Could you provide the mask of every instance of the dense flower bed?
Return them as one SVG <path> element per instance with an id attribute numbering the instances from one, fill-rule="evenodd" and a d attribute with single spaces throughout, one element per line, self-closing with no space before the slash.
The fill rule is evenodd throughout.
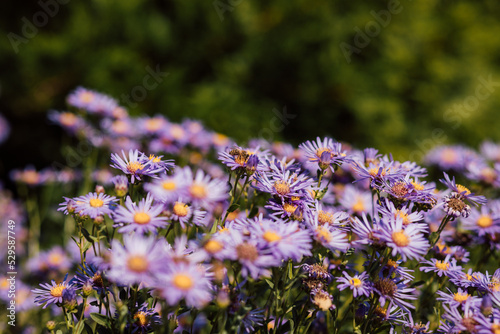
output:
<path id="1" fill-rule="evenodd" d="M 50 332 L 129 333 L 163 332 L 244 333 L 389 333 L 500 333 L 500 202 L 497 198 L 500 182 L 500 145 L 485 141 L 478 152 L 461 146 L 441 146 L 428 153 L 426 163 L 437 176 L 435 180 L 426 179 L 428 170 L 412 161 L 399 162 L 373 148 L 358 150 L 327 137 L 308 141 L 296 148 L 288 144 L 252 139 L 245 148 L 189 119 L 177 125 L 162 116 L 132 117 L 112 98 L 80 87 L 66 99 L 72 111 L 50 112 L 49 118 L 74 136 L 83 167 L 67 169 L 58 164 L 40 172 L 31 167 L 12 172 L 29 217 L 28 225 L 20 203 L 2 189 L 0 212 L 15 223 L 18 273 L 16 289 L 17 326 L 28 332 L 39 332 L 43 326 Z M 45 189 L 65 191 L 56 212 Z M 39 241 L 55 233 L 60 244 L 40 251 Z M 9 284 L 6 275 L 0 285 L 0 299 L 8 305 Z M 3 238 L 1 252 L 7 259 L 7 238 Z M 61 228 L 51 228 L 51 223 L 65 218 Z M 2 231 L 9 229 L 4 218 Z"/>

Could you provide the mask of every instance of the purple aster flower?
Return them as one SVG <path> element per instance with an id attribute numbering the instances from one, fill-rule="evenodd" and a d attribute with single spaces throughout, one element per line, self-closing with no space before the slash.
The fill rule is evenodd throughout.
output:
<path id="1" fill-rule="evenodd" d="M 445 313 L 441 316 L 447 321 L 439 326 L 439 331 L 446 333 L 459 333 L 463 332 L 476 333 L 477 321 L 476 322 L 477 316 L 480 312 L 479 309 L 474 307 L 470 300 L 461 306 L 455 305 L 453 306 L 445 304 L 443 306 Z M 463 312 L 459 312 L 461 308 Z"/>
<path id="2" fill-rule="evenodd" d="M 140 334 L 150 333 L 154 329 L 153 326 L 157 325 L 161 325 L 162 323 L 161 319 L 157 311 L 153 308 L 148 308 L 148 304 L 144 303 L 132 316 L 133 322 L 131 325 L 131 333 L 142 333 Z"/>
<path id="3" fill-rule="evenodd" d="M 86 89 L 82 87 L 79 87 L 69 95 L 67 99 L 68 104 L 78 108 L 87 110 L 89 113 L 93 113 L 106 116 L 110 116 L 113 115 L 115 109 L 119 108 L 117 101 L 110 97 L 106 95 L 90 90 Z"/>
<path id="4" fill-rule="evenodd" d="M 84 119 L 77 115 L 71 112 L 65 112 L 49 111 L 48 117 L 51 121 L 59 125 L 67 131 L 68 133 L 73 135 L 83 129 L 86 124 Z"/>
<path id="5" fill-rule="evenodd" d="M 158 179 L 154 179 L 151 183 L 147 183 L 144 185 L 144 189 L 152 194 L 155 199 L 162 202 L 167 203 L 171 203 L 178 199 L 180 195 L 187 194 L 187 187 L 190 182 L 186 173 L 187 169 L 177 169 L 172 176 L 163 175 Z"/>
<path id="6" fill-rule="evenodd" d="M 165 243 L 159 240 L 156 240 L 154 236 L 146 237 L 139 235 L 123 235 L 123 246 L 118 240 L 113 240 L 110 255 L 110 268 L 107 272 L 107 277 L 113 281 L 124 285 L 144 283 L 151 285 L 154 281 L 154 276 L 163 270 L 165 266 L 164 260 L 165 258 Z"/>
<path id="7" fill-rule="evenodd" d="M 162 160 L 163 156 L 164 155 L 156 156 L 154 154 L 150 154 L 149 156 L 144 155 L 143 159 L 145 160 L 147 159 L 151 162 L 150 164 L 150 168 L 154 170 L 156 170 L 160 169 L 164 171 L 166 173 L 173 170 L 175 166 L 174 161 L 175 160 Z"/>
<path id="8" fill-rule="evenodd" d="M 285 223 L 280 220 L 272 221 L 268 219 L 263 219 L 261 214 L 258 218 L 255 218 L 248 228 L 251 235 L 258 240 L 258 247 L 268 248 L 274 254 L 284 260 L 292 259 L 293 261 L 300 262 L 303 256 L 311 256 L 311 237 L 308 231 L 300 229 L 297 222 Z"/>
<path id="9" fill-rule="evenodd" d="M 345 277 L 339 277 L 335 280 L 339 283 L 337 287 L 340 291 L 349 288 L 352 290 L 354 298 L 365 295 L 363 296 L 369 297 L 371 292 L 371 288 L 370 283 L 366 280 L 369 278 L 367 272 L 363 272 L 361 275 L 357 274 L 351 277 L 347 272 L 343 271 L 342 273 Z"/>
<path id="10" fill-rule="evenodd" d="M 373 223 L 368 220 L 367 216 L 363 212 L 362 216 L 362 220 L 357 217 L 353 217 L 350 223 L 352 231 L 358 239 L 353 242 L 353 245 L 364 244 L 373 245 L 377 247 L 380 246 L 385 246 L 384 242 L 380 238 L 381 227 L 379 222 L 375 221 Z"/>
<path id="11" fill-rule="evenodd" d="M 327 225 L 336 227 L 342 230 L 343 228 L 345 231 L 345 226 L 349 224 L 347 222 L 350 218 L 348 213 L 341 211 L 333 211 L 333 209 L 327 207 L 322 205 L 319 201 L 314 202 L 315 208 L 310 210 L 310 214 L 306 215 L 306 219 L 317 219 L 319 225 Z"/>
<path id="12" fill-rule="evenodd" d="M 356 181 L 353 182 L 359 182 L 365 180 L 370 180 L 370 187 L 379 187 L 388 182 L 394 182 L 404 177 L 406 174 L 404 171 L 393 168 L 392 169 L 394 162 L 386 162 L 382 161 L 377 165 L 370 163 L 367 167 L 356 161 L 353 165 L 353 169 L 356 174 Z"/>
<path id="13" fill-rule="evenodd" d="M 114 189 L 117 196 L 119 197 L 123 197 L 127 194 L 128 190 L 128 178 L 123 175 L 119 175 L 112 178 L 111 181 L 114 185 Z"/>
<path id="14" fill-rule="evenodd" d="M 187 195 L 193 205 L 210 210 L 218 203 L 227 200 L 228 196 L 228 190 L 227 182 L 221 179 L 212 179 L 210 176 L 206 174 L 199 168 L 193 178 L 193 171 L 189 167 L 185 167 L 184 170 L 187 181 Z"/>
<path id="15" fill-rule="evenodd" d="M 424 160 L 426 164 L 437 165 L 440 169 L 462 171 L 470 160 L 476 159 L 478 158 L 478 154 L 470 149 L 459 145 L 453 146 L 439 146 L 435 148 L 428 152 Z"/>
<path id="16" fill-rule="evenodd" d="M 483 156 L 490 161 L 499 162 L 500 162 L 500 145 L 491 141 L 485 140 L 480 146 L 480 151 Z"/>
<path id="17" fill-rule="evenodd" d="M 336 308 L 336 307 L 333 303 L 333 296 L 328 293 L 328 292 L 324 290 L 319 288 L 316 288 L 311 291 L 310 295 L 312 303 L 317 306 L 320 310 L 325 311 L 332 310 Z"/>
<path id="18" fill-rule="evenodd" d="M 138 204 L 134 203 L 129 195 L 125 202 L 125 207 L 119 206 L 117 208 L 113 215 L 113 219 L 117 224 L 113 225 L 116 227 L 120 227 L 118 231 L 122 233 L 134 232 L 142 234 L 149 232 L 156 234 L 158 228 L 164 228 L 167 224 L 167 218 L 159 216 L 163 210 L 163 205 L 153 205 L 153 198 L 149 192 L 146 197 L 142 199 Z"/>
<path id="19" fill-rule="evenodd" d="M 35 303 L 42 305 L 44 309 L 51 304 L 62 303 L 63 299 L 63 293 L 65 289 L 70 289 L 74 286 L 66 281 L 68 276 L 67 273 L 61 283 L 56 283 L 53 279 L 51 283 L 52 284 L 42 283 L 40 285 L 43 289 L 35 289 L 31 291 L 37 295 L 35 299 Z"/>
<path id="20" fill-rule="evenodd" d="M 276 254 L 272 254 L 269 249 L 264 249 L 258 245 L 258 240 L 248 238 L 243 231 L 233 228 L 229 228 L 229 234 L 225 234 L 225 241 L 228 248 L 229 259 L 238 261 L 242 266 L 241 274 L 244 278 L 249 275 L 253 278 L 256 279 L 262 276 L 269 276 L 269 272 L 268 268 L 275 266 L 279 266 L 281 263 L 281 259 Z"/>
<path id="21" fill-rule="evenodd" d="M 177 263 L 168 263 L 165 269 L 165 273 L 161 273 L 156 284 L 157 288 L 160 289 L 162 297 L 165 298 L 169 305 L 177 305 L 181 300 L 185 300 L 187 306 L 192 307 L 201 308 L 207 304 L 212 298 L 212 289 L 211 284 L 206 275 L 206 271 L 198 265 L 182 262 Z"/>
<path id="22" fill-rule="evenodd" d="M 346 251 L 350 246 L 349 242 L 347 238 L 347 234 L 336 226 L 328 224 L 321 224 L 319 217 L 319 212 L 313 212 L 309 211 L 305 220 L 308 227 L 313 235 L 314 239 L 320 244 L 325 247 L 333 251 L 335 250 Z"/>
<path id="23" fill-rule="evenodd" d="M 371 212 L 373 203 L 373 197 L 370 192 L 361 190 L 351 185 L 346 185 L 342 196 L 339 200 L 339 204 L 344 208 L 350 213 L 361 214 Z"/>
<path id="24" fill-rule="evenodd" d="M 302 197 L 307 188 L 311 186 L 314 181 L 306 176 L 295 171 L 289 170 L 285 170 L 286 166 L 278 167 L 278 160 L 274 163 L 270 164 L 271 172 L 267 173 L 259 173 L 255 175 L 256 183 L 252 186 L 261 191 L 278 197 L 283 200 L 287 199 L 291 199 L 294 197 Z"/>
<path id="25" fill-rule="evenodd" d="M 157 115 L 153 117 L 143 117 L 137 119 L 137 124 L 138 130 L 141 134 L 145 135 L 150 136 L 157 134 L 164 128 L 167 126 L 168 122 L 163 115 Z"/>
<path id="26" fill-rule="evenodd" d="M 481 303 L 481 298 L 474 296 L 470 295 L 467 291 L 460 288 L 458 288 L 458 292 L 454 293 L 448 288 L 448 293 L 441 291 L 435 291 L 440 296 L 436 299 L 442 301 L 446 304 L 450 306 L 454 306 L 465 305 L 466 302 L 468 302 L 474 307 L 478 307 Z"/>
<path id="27" fill-rule="evenodd" d="M 449 175 L 444 172 L 445 179 L 440 179 L 440 182 L 444 184 L 451 190 L 456 193 L 460 194 L 462 196 L 467 200 L 477 206 L 480 204 L 485 204 L 487 203 L 487 199 L 483 196 L 479 195 L 475 195 L 467 188 L 459 184 L 455 184 L 455 177 L 452 177 L 454 178 L 450 180 Z"/>
<path id="28" fill-rule="evenodd" d="M 373 283 L 373 289 L 379 296 L 380 305 L 384 306 L 386 301 L 389 301 L 407 311 L 411 308 L 416 308 L 411 304 L 404 299 L 411 300 L 416 300 L 417 296 L 413 294 L 416 289 L 408 287 L 408 283 L 398 278 L 393 279 L 389 277 L 380 276 L 378 280 Z"/>
<path id="29" fill-rule="evenodd" d="M 403 260 L 410 259 L 422 259 L 423 255 L 425 255 L 430 245 L 422 233 L 419 226 L 415 225 L 410 225 L 405 228 L 403 226 L 403 219 L 399 217 L 397 218 L 388 220 L 380 231 L 380 237 L 382 241 L 386 242 L 387 245 L 392 248 L 392 256 L 400 254 Z"/>
<path id="30" fill-rule="evenodd" d="M 443 209 L 446 214 L 451 217 L 456 218 L 460 216 L 466 218 L 470 215 L 471 209 L 469 205 L 465 203 L 465 198 L 460 193 L 453 192 L 448 195 L 444 197 L 443 201 L 444 201 Z"/>
<path id="31" fill-rule="evenodd" d="M 53 171 L 47 169 L 45 170 L 38 171 L 32 166 L 28 166 L 23 170 L 11 170 L 10 175 L 11 179 L 16 182 L 25 184 L 31 187 L 36 186 L 43 185 L 55 181 L 55 176 Z"/>
<path id="32" fill-rule="evenodd" d="M 444 275 L 450 277 L 454 276 L 457 272 L 461 272 L 462 267 L 458 265 L 456 259 L 452 258 L 450 253 L 448 254 L 445 259 L 441 261 L 434 258 L 430 260 L 426 260 L 422 261 L 422 264 L 426 264 L 428 266 L 421 266 L 419 270 L 426 272 L 435 272 L 440 278 Z"/>
<path id="33" fill-rule="evenodd" d="M 85 263 L 85 268 L 80 265 L 75 276 L 70 282 L 74 285 L 77 290 L 81 290 L 86 284 L 98 292 L 98 294 L 108 289 L 108 285 L 107 281 L 104 277 L 103 272 L 94 265 L 89 263 Z"/>
<path id="34" fill-rule="evenodd" d="M 169 206 L 169 210 L 170 214 L 169 218 L 173 221 L 179 222 L 182 228 L 184 229 L 191 219 L 193 224 L 199 226 L 205 226 L 208 222 L 206 218 L 206 211 L 200 210 L 199 208 L 191 206 L 183 201 L 181 196 L 176 202 Z"/>
<path id="35" fill-rule="evenodd" d="M 111 167 L 121 170 L 123 173 L 131 175 L 131 183 L 134 183 L 135 178 L 141 182 L 141 177 L 145 176 L 149 176 L 155 178 L 157 177 L 157 173 L 163 172 L 165 170 L 162 168 L 153 168 L 152 161 L 146 158 L 145 159 L 145 154 L 136 150 L 129 150 L 128 158 L 124 153 L 123 149 L 122 152 L 123 159 L 117 154 L 112 154 L 111 157 L 112 164 Z"/>
<path id="36" fill-rule="evenodd" d="M 385 205 L 378 207 L 378 212 L 382 215 L 383 219 L 389 220 L 392 218 L 396 218 L 401 217 L 403 220 L 403 225 L 405 226 L 412 225 L 416 224 L 421 227 L 422 232 L 428 232 L 428 225 L 423 223 L 421 224 L 417 223 L 423 221 L 424 216 L 420 211 L 413 210 L 414 204 L 412 203 L 396 208 L 394 204 L 387 199 L 381 203 Z"/>
<path id="37" fill-rule="evenodd" d="M 474 286 L 473 278 L 474 276 L 478 276 L 478 273 L 474 273 L 472 272 L 472 268 L 469 268 L 467 272 L 467 273 L 460 271 L 451 272 L 450 279 L 451 282 L 458 287 L 465 288 L 467 288 L 471 286 Z"/>
<path id="38" fill-rule="evenodd" d="M 312 141 L 307 141 L 299 145 L 299 148 L 304 151 L 304 157 L 308 163 L 314 163 L 318 165 L 321 169 L 326 169 L 321 167 L 321 163 L 325 167 L 336 165 L 340 166 L 343 162 L 351 160 L 346 158 L 346 152 L 341 150 L 342 145 L 338 142 L 334 142 L 333 139 L 326 137 L 322 140 L 317 136 L 316 142 Z"/>
<path id="39" fill-rule="evenodd" d="M 218 159 L 225 165 L 234 171 L 245 171 L 250 174 L 254 172 L 263 172 L 266 167 L 264 163 L 262 162 L 266 155 L 268 151 L 260 152 L 258 147 L 255 149 L 248 149 L 235 146 L 236 147 L 219 152 Z"/>
<path id="40" fill-rule="evenodd" d="M 118 200 L 113 196 L 106 195 L 103 193 L 92 193 L 92 192 L 86 195 L 74 198 L 75 203 L 75 211 L 81 216 L 88 216 L 93 219 L 97 217 L 106 215 L 110 216 L 112 214 L 116 204 Z"/>
<path id="41" fill-rule="evenodd" d="M 471 231 L 475 232 L 481 237 L 482 237 L 488 234 L 491 235 L 495 235 L 496 233 L 500 233 L 500 212 L 498 212 L 489 207 L 489 205 L 484 205 L 480 209 L 473 208 L 468 218 L 462 219 L 462 228 Z"/>
<path id="42" fill-rule="evenodd" d="M 477 273 L 472 274 L 472 281 L 474 285 L 479 291 L 483 292 L 496 293 L 500 292 L 500 268 L 495 271 L 494 275 L 489 275 L 487 270 L 485 274 Z"/>

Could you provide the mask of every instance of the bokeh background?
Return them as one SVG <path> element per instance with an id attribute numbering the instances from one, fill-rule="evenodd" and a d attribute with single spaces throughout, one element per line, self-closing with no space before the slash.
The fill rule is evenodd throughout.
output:
<path id="1" fill-rule="evenodd" d="M 484 139 L 500 140 L 500 2 L 496 0 L 360 1 L 323 0 L 309 1 L 218 0 L 196 1 L 109 0 L 69 1 L 4 1 L 0 13 L 0 50 L 1 84 L 0 111 L 11 124 L 10 138 L 0 146 L 1 155 L 0 172 L 3 180 L 12 168 L 23 168 L 30 163 L 39 169 L 61 160 L 60 141 L 65 136 L 60 128 L 47 120 L 47 111 L 53 109 L 64 110 L 66 95 L 80 85 L 120 98 L 142 83 L 149 67 L 169 74 L 156 88 L 148 91 L 145 98 L 128 109 L 131 114 L 164 114 L 173 121 L 189 118 L 200 119 L 207 127 L 232 137 L 242 143 L 250 138 L 259 136 L 275 116 L 274 110 L 285 110 L 294 117 L 272 139 L 288 141 L 294 144 L 320 136 L 328 135 L 359 147 L 374 147 L 385 153 L 392 152 L 397 159 L 420 158 L 422 152 L 434 145 L 459 142 L 475 147 Z M 46 23 L 40 12 L 50 13 Z M 30 30 L 28 26 L 37 22 L 40 26 Z"/>

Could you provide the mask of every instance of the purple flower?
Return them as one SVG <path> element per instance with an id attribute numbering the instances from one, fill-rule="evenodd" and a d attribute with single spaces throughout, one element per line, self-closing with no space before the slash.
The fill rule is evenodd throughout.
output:
<path id="1" fill-rule="evenodd" d="M 461 273 L 462 267 L 457 265 L 456 259 L 452 258 L 450 253 L 443 261 L 433 258 L 430 260 L 425 260 L 421 263 L 429 266 L 421 266 L 419 271 L 430 272 L 435 272 L 440 278 L 444 275 L 449 277 L 453 277 L 457 271 Z"/>
<path id="2" fill-rule="evenodd" d="M 453 192 L 443 198 L 444 202 L 443 209 L 446 214 L 451 217 L 456 218 L 460 216 L 466 218 L 470 215 L 471 209 L 469 205 L 465 203 L 465 198 L 460 193 Z"/>
<path id="3" fill-rule="evenodd" d="M 436 299 L 442 301 L 446 304 L 452 306 L 456 306 L 463 305 L 468 302 L 474 306 L 479 306 L 481 303 L 481 299 L 475 296 L 470 295 L 467 291 L 460 288 L 458 290 L 455 294 L 449 288 L 447 293 L 439 290 L 435 292 L 440 296 Z"/>
<path id="4" fill-rule="evenodd" d="M 325 247 L 333 251 L 335 250 L 346 251 L 350 245 L 346 233 L 333 225 L 327 224 L 321 224 L 319 220 L 319 212 L 308 212 L 308 218 L 306 218 L 306 222 L 315 240 L 324 247 Z"/>
<path id="5" fill-rule="evenodd" d="M 153 326 L 162 324 L 161 318 L 159 316 L 157 311 L 153 308 L 148 308 L 148 304 L 144 303 L 133 315 L 132 318 L 134 322 L 131 325 L 132 333 L 140 333 L 142 334 L 149 333 L 153 330 Z"/>
<path id="6" fill-rule="evenodd" d="M 206 274 L 206 270 L 198 265 L 183 262 L 177 263 L 168 263 L 165 269 L 165 273 L 161 273 L 158 278 L 156 285 L 161 290 L 161 294 L 166 300 L 169 305 L 177 305 L 180 301 L 184 299 L 187 305 L 191 307 L 201 308 L 207 304 L 212 298 L 212 289 L 211 284 Z"/>
<path id="7" fill-rule="evenodd" d="M 131 175 L 131 183 L 134 183 L 135 178 L 141 182 L 141 177 L 145 176 L 149 176 L 155 178 L 158 176 L 156 174 L 164 171 L 164 168 L 154 167 L 152 161 L 147 158 L 144 153 L 140 152 L 137 150 L 129 150 L 128 158 L 123 150 L 122 151 L 123 160 L 118 154 L 112 154 L 111 157 L 112 164 L 111 167 L 121 170 L 125 174 Z"/>
<path id="8" fill-rule="evenodd" d="M 394 219 L 389 220 L 380 231 L 380 237 L 382 241 L 386 242 L 387 245 L 392 248 L 392 256 L 400 254 L 403 260 L 410 259 L 421 259 L 426 254 L 429 247 L 430 246 L 428 242 L 421 232 L 419 226 L 415 225 L 410 225 L 403 229 L 403 219 L 399 217 Z"/>
<path id="9" fill-rule="evenodd" d="M 378 280 L 373 283 L 373 290 L 378 294 L 380 298 L 380 302 L 381 306 L 384 306 L 386 301 L 389 301 L 407 311 L 411 308 L 416 308 L 404 299 L 415 300 L 418 298 L 413 293 L 415 290 L 415 288 L 409 288 L 406 281 L 403 281 L 398 278 L 394 279 L 387 277 L 380 276 Z"/>
<path id="10" fill-rule="evenodd" d="M 163 205 L 153 205 L 153 198 L 149 192 L 146 197 L 142 199 L 138 204 L 134 203 L 129 195 L 125 202 L 125 207 L 119 206 L 117 208 L 113 215 L 113 219 L 117 224 L 113 225 L 116 227 L 120 227 L 118 231 L 122 233 L 134 232 L 142 234 L 149 232 L 156 234 L 158 228 L 164 228 L 167 224 L 167 218 L 159 216 L 163 210 Z"/>
<path id="11" fill-rule="evenodd" d="M 117 240 L 112 240 L 112 248 L 110 252 L 110 268 L 107 272 L 107 277 L 111 280 L 120 284 L 138 284 L 143 282 L 150 286 L 155 280 L 155 276 L 164 269 L 165 251 L 165 246 L 164 242 L 158 241 L 153 236 L 149 237 L 143 237 L 139 235 L 123 235 L 123 245 Z"/>
<path id="12" fill-rule="evenodd" d="M 35 303 L 41 305 L 45 308 L 51 304 L 62 303 L 63 299 L 63 293 L 65 289 L 70 289 L 74 286 L 66 281 L 68 275 L 66 275 L 61 283 L 56 283 L 53 279 L 51 283 L 52 284 L 42 283 L 39 285 L 44 289 L 35 289 L 31 291 L 37 295 L 35 299 Z"/>
<path id="13" fill-rule="evenodd" d="M 255 149 L 247 149 L 236 146 L 228 150 L 219 152 L 218 158 L 221 162 L 232 170 L 241 171 L 245 171 L 251 174 L 254 172 L 263 172 L 266 166 L 262 162 L 266 155 L 268 151 L 260 152 L 258 147 Z"/>
<path id="14" fill-rule="evenodd" d="M 488 234 L 491 235 L 495 235 L 495 233 L 500 233 L 500 212 L 497 212 L 494 207 L 490 209 L 489 205 L 484 205 L 486 206 L 482 206 L 480 210 L 475 208 L 472 209 L 470 214 L 468 218 L 462 219 L 462 227 L 467 230 L 476 232 L 480 237 L 482 237 Z"/>
<path id="15" fill-rule="evenodd" d="M 227 182 L 221 179 L 213 179 L 208 175 L 207 175 L 199 168 L 193 178 L 193 171 L 189 167 L 185 167 L 184 170 L 187 181 L 187 196 L 193 205 L 209 210 L 213 209 L 216 204 L 228 199 L 228 189 Z"/>
<path id="16" fill-rule="evenodd" d="M 190 182 L 186 173 L 186 169 L 177 169 L 172 176 L 163 175 L 158 179 L 154 179 L 151 183 L 147 183 L 144 185 L 144 189 L 152 194 L 153 197 L 157 200 L 166 203 L 171 203 L 178 199 L 180 195 L 187 194 L 187 187 Z"/>
<path id="17" fill-rule="evenodd" d="M 344 271 L 342 273 L 345 277 L 339 277 L 336 279 L 338 283 L 341 283 L 336 287 L 341 291 L 348 288 L 351 289 L 355 298 L 359 296 L 363 296 L 369 297 L 371 292 L 371 288 L 370 283 L 367 281 L 368 277 L 367 271 L 362 273 L 363 274 L 351 276 Z"/>
<path id="18" fill-rule="evenodd" d="M 344 162 L 348 160 L 346 157 L 346 152 L 341 150 L 341 144 L 333 141 L 333 139 L 326 137 L 322 140 L 317 136 L 316 142 L 312 141 L 307 141 L 299 145 L 299 148 L 304 151 L 306 160 L 309 163 L 314 163 L 318 165 L 321 169 L 326 169 L 320 167 L 325 167 L 335 165 L 339 166 Z"/>
<path id="19" fill-rule="evenodd" d="M 107 195 L 103 193 L 92 193 L 92 192 L 86 195 L 74 198 L 75 203 L 75 211 L 81 216 L 88 216 L 93 219 L 99 216 L 111 215 L 115 207 L 116 202 L 119 201 L 115 197 Z"/>
<path id="20" fill-rule="evenodd" d="M 450 180 L 449 175 L 444 172 L 445 179 L 440 179 L 440 182 L 444 184 L 451 190 L 456 193 L 460 194 L 462 196 L 467 200 L 477 206 L 480 204 L 485 204 L 487 203 L 487 199 L 483 196 L 479 195 L 475 195 L 467 188 L 459 184 L 455 184 L 455 177 L 452 177 L 454 178 Z"/>

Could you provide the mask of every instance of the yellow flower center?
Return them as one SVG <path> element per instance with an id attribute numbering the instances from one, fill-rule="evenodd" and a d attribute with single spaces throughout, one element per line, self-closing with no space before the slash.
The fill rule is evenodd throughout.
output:
<path id="1" fill-rule="evenodd" d="M 424 185 L 420 183 L 413 181 L 411 181 L 411 183 L 416 190 L 420 191 L 424 190 Z"/>
<path id="2" fill-rule="evenodd" d="M 449 263 L 440 261 L 436 261 L 436 265 L 435 263 L 436 268 L 440 269 L 441 270 L 447 271 L 449 268 Z"/>
<path id="3" fill-rule="evenodd" d="M 28 170 L 22 174 L 22 179 L 25 183 L 30 184 L 35 184 L 39 182 L 40 178 L 40 177 L 39 173 L 33 170 Z"/>
<path id="4" fill-rule="evenodd" d="M 190 163 L 195 165 L 200 163 L 203 159 L 203 155 L 198 152 L 192 152 L 189 158 Z"/>
<path id="5" fill-rule="evenodd" d="M 272 242 L 281 240 L 281 236 L 276 233 L 273 231 L 266 231 L 263 235 L 264 240 L 265 240 L 270 243 Z"/>
<path id="6" fill-rule="evenodd" d="M 48 262 L 53 265 L 57 265 L 61 263 L 63 259 L 61 255 L 57 253 L 51 253 L 48 258 Z"/>
<path id="7" fill-rule="evenodd" d="M 357 287 L 358 287 L 362 285 L 362 281 L 360 279 L 356 278 L 352 278 L 349 282 L 352 286 Z"/>
<path id="8" fill-rule="evenodd" d="M 316 230 L 316 231 L 318 238 L 325 240 L 326 242 L 330 242 L 332 239 L 332 237 L 329 231 L 325 228 L 321 226 L 319 226 Z"/>
<path id="9" fill-rule="evenodd" d="M 81 93 L 80 98 L 81 101 L 85 103 L 90 103 L 94 98 L 94 94 L 90 92 L 86 92 Z"/>
<path id="10" fill-rule="evenodd" d="M 467 301 L 470 296 L 469 294 L 465 293 L 463 294 L 458 292 L 454 294 L 453 299 L 456 301 L 460 303 L 465 303 L 463 302 Z"/>
<path id="11" fill-rule="evenodd" d="M 365 211 L 365 206 L 361 198 L 358 198 L 355 204 L 352 206 L 352 210 L 355 212 L 361 212 Z"/>
<path id="12" fill-rule="evenodd" d="M 104 203 L 103 200 L 102 200 L 98 198 L 93 198 L 89 200 L 89 203 L 91 207 L 97 207 L 95 208 L 102 207 Z"/>
<path id="13" fill-rule="evenodd" d="M 318 148 L 316 151 L 316 155 L 318 158 L 322 158 L 321 157 L 324 152 L 329 152 L 331 155 L 331 150 L 328 148 Z M 310 160 L 317 160 L 314 158 L 310 158 Z"/>
<path id="14" fill-rule="evenodd" d="M 392 233 L 392 239 L 395 244 L 399 247 L 405 247 L 409 245 L 410 244 L 410 240 L 404 231 L 396 231 Z"/>
<path id="15" fill-rule="evenodd" d="M 60 123 L 64 126 L 70 127 L 74 125 L 77 121 L 77 117 L 72 113 L 68 112 L 62 112 L 60 116 Z"/>
<path id="16" fill-rule="evenodd" d="M 188 205 L 181 202 L 176 202 L 173 208 L 173 210 L 174 214 L 180 217 L 184 217 L 188 215 L 189 210 Z"/>
<path id="17" fill-rule="evenodd" d="M 131 173 L 135 173 L 135 172 L 144 168 L 143 164 L 139 163 L 141 162 L 134 161 L 132 161 L 127 164 L 127 170 Z"/>
<path id="18" fill-rule="evenodd" d="M 215 145 L 220 146 L 224 145 L 227 142 L 228 138 L 228 137 L 222 134 L 218 133 L 216 133 L 213 138 Z"/>
<path id="19" fill-rule="evenodd" d="M 144 327 L 145 326 L 149 324 L 149 320 L 147 315 L 146 313 L 141 311 L 142 312 L 137 312 L 133 317 L 137 324 Z"/>
<path id="20" fill-rule="evenodd" d="M 223 249 L 223 245 L 219 242 L 215 240 L 210 240 L 204 245 L 204 249 L 209 253 L 214 254 L 218 252 Z"/>
<path id="21" fill-rule="evenodd" d="M 222 228 L 217 232 L 220 233 L 222 234 L 223 233 L 229 233 L 229 229 L 225 227 Z"/>
<path id="22" fill-rule="evenodd" d="M 493 221 L 491 217 L 488 215 L 481 215 L 476 222 L 477 226 L 482 227 L 480 228 L 485 228 L 489 227 L 493 225 Z"/>
<path id="23" fill-rule="evenodd" d="M 323 225 L 327 223 L 331 223 L 333 219 L 333 214 L 329 212 L 326 212 L 322 210 L 321 209 L 318 213 L 318 222 L 322 225 Z"/>
<path id="24" fill-rule="evenodd" d="M 151 118 L 153 119 L 148 119 L 145 123 L 145 127 L 148 131 L 153 132 L 154 132 L 160 129 L 162 125 L 162 121 L 161 118 Z"/>
<path id="25" fill-rule="evenodd" d="M 128 258 L 127 265 L 128 269 L 137 273 L 142 273 L 148 270 L 149 264 L 146 257 L 141 255 L 133 255 Z"/>
<path id="26" fill-rule="evenodd" d="M 190 192 L 192 196 L 198 199 L 202 199 L 206 197 L 207 196 L 207 192 L 205 186 L 201 184 L 195 183 L 190 187 Z"/>
<path id="27" fill-rule="evenodd" d="M 152 154 L 150 155 L 149 156 L 149 160 L 153 162 L 153 163 L 157 163 L 161 162 L 161 158 L 158 156 L 156 156 Z"/>
<path id="28" fill-rule="evenodd" d="M 500 334 L 500 324 L 492 324 L 491 329 L 492 330 L 494 334 Z"/>
<path id="29" fill-rule="evenodd" d="M 194 283 L 191 277 L 185 274 L 176 274 L 173 280 L 173 284 L 178 288 L 182 290 L 187 290 L 191 289 L 194 284 Z"/>
<path id="30" fill-rule="evenodd" d="M 171 131 L 172 136 L 176 139 L 182 139 L 183 135 L 184 137 L 184 132 L 183 128 L 179 125 L 173 125 Z"/>
<path id="31" fill-rule="evenodd" d="M 290 188 L 288 184 L 284 181 L 279 180 L 274 183 L 274 188 L 278 194 L 279 194 L 283 196 L 287 195 L 290 191 Z"/>
<path id="32" fill-rule="evenodd" d="M 126 134 L 128 131 L 129 130 L 128 123 L 125 123 L 127 122 L 120 120 L 116 120 L 118 121 L 113 122 L 111 126 L 113 131 L 120 134 Z"/>
<path id="33" fill-rule="evenodd" d="M 464 186 L 459 184 L 456 184 L 458 192 L 461 193 L 465 191 L 465 194 L 463 195 L 467 195 L 471 194 L 470 190 Z"/>
<path id="34" fill-rule="evenodd" d="M 291 214 L 292 213 L 294 213 L 297 207 L 298 206 L 289 203 L 285 203 L 284 205 L 283 203 L 283 207 L 284 211 Z"/>
<path id="35" fill-rule="evenodd" d="M 398 268 L 399 264 L 398 266 L 397 262 L 391 259 L 389 259 L 387 265 L 388 266 L 392 267 L 393 268 Z"/>
<path id="36" fill-rule="evenodd" d="M 444 149 L 442 153 L 441 159 L 445 162 L 449 163 L 453 163 L 457 161 L 458 160 L 458 156 L 454 149 Z"/>
<path id="37" fill-rule="evenodd" d="M 142 225 L 148 224 L 151 220 L 151 219 L 150 215 L 144 212 L 136 212 L 134 216 L 134 223 Z"/>
<path id="38" fill-rule="evenodd" d="M 176 188 L 176 183 L 172 181 L 164 181 L 162 184 L 163 189 L 169 191 L 175 190 Z"/>
<path id="39" fill-rule="evenodd" d="M 58 284 L 54 287 L 51 288 L 50 293 L 53 297 L 62 297 L 62 295 L 63 291 L 67 288 L 61 283 L 59 284 Z"/>
<path id="40" fill-rule="evenodd" d="M 403 225 L 405 225 L 405 226 L 410 224 L 410 222 L 408 218 L 409 215 L 408 214 L 401 211 L 402 210 L 397 209 L 395 213 L 395 218 L 400 217 L 403 219 Z"/>

